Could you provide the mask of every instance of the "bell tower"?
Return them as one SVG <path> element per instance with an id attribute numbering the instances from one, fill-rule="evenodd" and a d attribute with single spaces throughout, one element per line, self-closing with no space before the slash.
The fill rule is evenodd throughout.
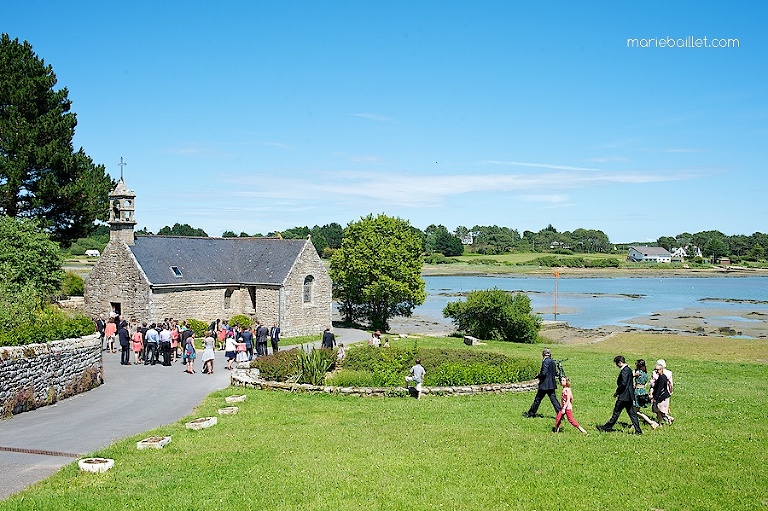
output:
<path id="1" fill-rule="evenodd" d="M 135 208 L 135 193 L 127 188 L 121 176 L 121 178 L 114 190 L 109 193 L 110 209 L 109 223 L 110 227 L 110 242 L 115 241 L 121 241 L 129 245 L 134 245 L 134 229 L 136 222 L 134 218 Z"/>

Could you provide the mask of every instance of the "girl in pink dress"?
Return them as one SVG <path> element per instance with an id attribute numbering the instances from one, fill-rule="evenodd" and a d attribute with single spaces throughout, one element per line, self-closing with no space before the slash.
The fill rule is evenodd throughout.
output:
<path id="1" fill-rule="evenodd" d="M 551 430 L 554 432 L 560 432 L 561 430 L 560 426 L 564 415 L 565 415 L 570 423 L 580 431 L 585 434 L 587 434 L 586 430 L 578 424 L 575 420 L 572 413 L 573 396 L 572 392 L 570 379 L 566 377 L 561 377 L 561 383 L 563 388 L 561 398 L 561 409 L 556 418 L 556 422 L 555 427 Z"/>
<path id="2" fill-rule="evenodd" d="M 143 335 L 138 326 L 132 336 L 132 350 L 134 354 L 134 365 L 138 365 L 139 363 L 140 354 L 143 348 Z"/>

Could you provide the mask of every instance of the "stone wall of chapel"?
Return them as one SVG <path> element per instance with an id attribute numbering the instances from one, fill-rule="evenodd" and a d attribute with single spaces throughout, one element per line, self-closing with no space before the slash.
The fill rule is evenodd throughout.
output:
<path id="1" fill-rule="evenodd" d="M 320 335 L 324 329 L 331 326 L 331 282 L 326 268 L 311 243 L 307 243 L 293 267 L 285 283 L 281 300 L 281 330 L 283 336 Z M 304 303 L 304 283 L 307 276 L 313 276 L 312 295 L 312 301 Z"/>
<path id="2" fill-rule="evenodd" d="M 95 315 L 102 313 L 110 313 L 110 302 L 120 303 L 122 315 L 127 318 L 142 318 L 148 316 L 151 294 L 151 290 L 146 277 L 139 267 L 131 251 L 125 243 L 118 241 L 111 241 L 106 247 L 99 259 L 85 280 L 84 291 L 84 310 L 86 314 Z"/>
<path id="3" fill-rule="evenodd" d="M 146 319 L 150 321 L 157 321 L 166 318 L 174 318 L 178 320 L 196 319 L 208 322 L 216 319 L 227 320 L 236 314 L 244 314 L 269 326 L 276 321 L 279 296 L 279 289 L 275 287 L 254 287 L 255 309 L 251 297 L 249 287 L 240 287 L 230 286 L 218 288 L 156 289 L 154 291 L 151 303 L 151 317 Z M 225 297 L 228 289 L 232 291 L 229 301 L 229 307 L 225 306 L 227 301 Z"/>

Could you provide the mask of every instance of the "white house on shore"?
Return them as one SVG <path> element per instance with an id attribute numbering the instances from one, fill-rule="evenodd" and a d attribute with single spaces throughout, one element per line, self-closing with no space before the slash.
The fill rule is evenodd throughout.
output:
<path id="1" fill-rule="evenodd" d="M 672 254 L 662 247 L 636 246 L 630 246 L 629 249 L 628 260 L 634 262 L 670 263 L 672 262 Z"/>

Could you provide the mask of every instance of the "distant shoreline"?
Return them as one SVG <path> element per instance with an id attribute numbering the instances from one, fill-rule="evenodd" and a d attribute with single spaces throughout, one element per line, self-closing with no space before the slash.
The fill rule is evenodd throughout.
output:
<path id="1" fill-rule="evenodd" d="M 768 276 L 768 269 L 759 268 L 732 267 L 724 268 L 715 267 L 709 268 L 676 268 L 664 269 L 656 267 L 652 268 L 570 268 L 566 267 L 540 268 L 504 266 L 480 266 L 460 264 L 450 265 L 425 265 L 422 270 L 422 276 L 494 276 L 530 278 L 532 277 L 553 278 L 556 270 L 561 278 L 581 278 L 644 277 L 656 278 L 671 277 L 688 277 L 692 278 L 713 277 L 733 277 Z"/>

